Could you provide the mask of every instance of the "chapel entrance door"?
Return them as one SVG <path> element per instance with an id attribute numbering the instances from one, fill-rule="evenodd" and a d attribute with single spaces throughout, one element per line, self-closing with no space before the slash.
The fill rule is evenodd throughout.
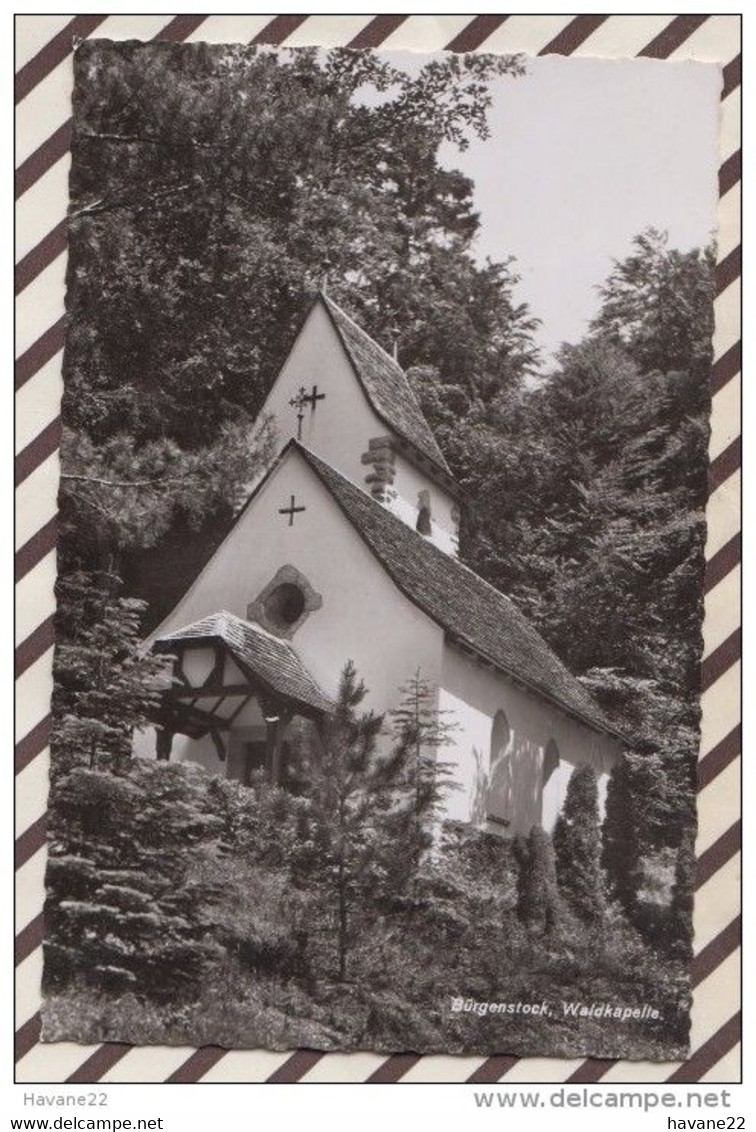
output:
<path id="1" fill-rule="evenodd" d="M 231 742 L 227 762 L 227 777 L 249 786 L 255 773 L 266 769 L 266 761 L 267 743 L 264 735 L 249 737 L 234 737 Z"/>

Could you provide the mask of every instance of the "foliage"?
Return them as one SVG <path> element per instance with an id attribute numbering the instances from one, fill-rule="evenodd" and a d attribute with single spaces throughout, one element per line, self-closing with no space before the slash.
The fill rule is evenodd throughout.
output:
<path id="1" fill-rule="evenodd" d="M 585 765 L 574 769 L 568 784 L 564 804 L 554 829 L 554 844 L 557 873 L 561 892 L 568 903 L 579 916 L 588 921 L 598 921 L 602 918 L 604 903 L 604 888 L 600 865 L 601 837 L 599 822 L 597 780 L 593 766 Z"/>
<path id="2" fill-rule="evenodd" d="M 124 761 L 130 757 L 132 729 L 145 726 L 159 704 L 161 687 L 165 684 L 164 659 L 139 652 L 140 623 L 144 603 L 117 595 L 119 580 L 110 574 L 78 571 L 59 578 L 57 586 L 59 612 L 56 623 L 58 642 L 55 655 L 53 708 L 55 721 L 52 738 L 53 774 L 58 775 L 84 762 L 94 769 L 103 757 Z"/>
<path id="3" fill-rule="evenodd" d="M 636 809 L 636 793 L 631 786 L 632 764 L 626 755 L 616 763 L 609 778 L 601 840 L 601 864 L 605 872 L 608 893 L 611 898 L 617 900 L 626 915 L 632 918 L 635 911 L 639 885 L 641 880 L 641 868 L 639 838 L 640 815 Z"/>
<path id="4" fill-rule="evenodd" d="M 539 826 L 533 826 L 527 839 L 521 839 L 517 846 L 519 865 L 517 892 L 517 912 L 520 920 L 532 929 L 552 936 L 560 921 L 560 897 L 557 882 L 556 862 L 552 840 L 548 833 Z"/>

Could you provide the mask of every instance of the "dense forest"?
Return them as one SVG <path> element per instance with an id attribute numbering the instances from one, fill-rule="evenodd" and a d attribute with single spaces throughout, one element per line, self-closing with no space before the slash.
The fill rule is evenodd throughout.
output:
<path id="1" fill-rule="evenodd" d="M 298 901 L 305 897 L 303 844 L 328 855 L 329 834 L 316 774 L 302 798 L 254 796 L 181 767 L 130 767 L 127 734 L 154 706 L 154 664 L 134 651 L 142 627 L 172 596 L 166 587 L 210 549 L 275 449 L 271 426 L 256 417 L 314 291 L 327 271 L 332 295 L 387 349 L 397 336 L 399 355 L 465 497 L 461 558 L 514 599 L 635 743 L 611 784 L 603 840 L 594 821 L 593 866 L 565 811 L 554 837 L 504 849 L 450 831 L 446 873 L 426 876 L 421 836 L 406 822 L 404 898 L 421 926 L 412 944 L 381 884 L 357 885 L 348 895 L 378 950 L 412 953 L 407 980 L 419 980 L 435 937 L 457 941 L 455 956 L 497 953 L 489 974 L 498 996 L 516 968 L 522 986 L 579 984 L 598 913 L 606 942 L 594 978 L 609 987 L 624 963 L 640 972 L 636 999 L 666 987 L 681 1018 L 686 998 L 682 968 L 691 933 L 688 901 L 698 726 L 713 250 L 677 251 L 654 229 L 640 233 L 598 287 L 597 312 L 582 342 L 563 346 L 553 366 L 544 367 L 535 344 L 537 314 L 518 301 L 515 262 L 478 262 L 472 181 L 439 163 L 439 146 L 486 135 L 491 83 L 504 74 L 525 82 L 522 59 L 445 55 L 409 77 L 370 52 L 271 52 L 231 47 L 85 43 L 77 50 L 68 283 L 54 771 L 54 815 L 50 924 L 60 937 L 48 951 L 48 983 L 58 994 L 81 969 L 61 941 L 91 938 L 70 919 L 114 916 L 123 959 L 145 939 L 162 939 L 174 959 L 154 953 L 159 982 L 170 964 L 189 988 L 219 957 L 255 971 L 254 948 L 300 947 L 273 960 L 280 994 L 308 996 L 314 969 L 333 971 L 332 957 L 296 929 Z M 422 1002 L 419 988 L 387 988 L 384 1013 L 356 1030 L 321 1002 L 312 1034 L 294 1034 L 297 1043 L 373 1043 L 440 1048 L 438 1030 L 396 1030 L 400 1002 Z M 230 944 L 232 895 L 247 884 L 271 916 Z M 125 824 L 133 835 L 107 891 L 101 892 L 106 840 Z M 102 986 L 132 993 L 128 961 L 98 957 Z M 228 936 L 225 949 L 195 917 L 200 893 Z M 528 1027 L 499 1033 L 500 1048 L 539 1051 Z M 397 878 L 398 861 L 379 860 L 363 845 L 366 875 Z M 362 949 L 354 960 L 361 979 L 376 977 L 378 958 Z M 152 863 L 153 890 L 117 895 Z M 592 814 L 591 783 L 576 782 L 574 807 Z M 255 1040 L 284 1045 L 291 1035 L 272 1024 Z M 179 862 L 178 813 L 194 846 Z M 270 806 L 290 839 L 273 848 Z M 392 808 L 378 806 L 363 822 L 378 830 Z M 150 843 L 148 816 L 163 828 L 164 850 Z M 360 775 L 372 774 L 369 739 L 362 739 Z M 679 1021 L 666 1049 L 685 1044 Z M 400 790 L 401 770 L 377 791 Z M 71 889 L 82 908 L 61 910 Z M 639 1048 L 617 1037 L 617 1056 Z M 552 1046 L 576 1049 L 565 1033 Z"/>

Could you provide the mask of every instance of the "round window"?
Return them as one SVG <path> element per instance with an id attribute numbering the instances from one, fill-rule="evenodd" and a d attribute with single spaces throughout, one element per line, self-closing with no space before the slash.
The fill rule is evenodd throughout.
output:
<path id="1" fill-rule="evenodd" d="M 298 586 L 290 582 L 283 582 L 274 588 L 264 601 L 264 612 L 270 623 L 281 628 L 286 628 L 295 624 L 302 615 L 305 609 L 305 594 Z"/>

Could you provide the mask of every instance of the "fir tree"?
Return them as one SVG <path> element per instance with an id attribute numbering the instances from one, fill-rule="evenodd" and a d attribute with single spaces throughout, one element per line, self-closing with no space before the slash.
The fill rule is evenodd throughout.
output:
<path id="1" fill-rule="evenodd" d="M 366 906 L 366 895 L 372 886 L 380 859 L 380 836 L 375 820 L 381 811 L 381 800 L 388 783 L 377 767 L 376 742 L 383 724 L 383 716 L 358 711 L 368 689 L 358 678 L 352 661 L 343 670 L 336 710 L 323 721 L 318 738 L 296 754 L 303 761 L 308 805 L 300 817 L 299 842 L 291 865 L 295 884 L 316 893 L 326 918 L 321 928 L 334 938 L 338 981 L 347 979 L 350 957 L 357 935 L 357 923 Z"/>
<path id="2" fill-rule="evenodd" d="M 554 830 L 554 844 L 559 885 L 561 893 L 577 914 L 587 921 L 597 920 L 602 916 L 604 907 L 603 880 L 600 865 L 601 843 L 599 821 L 596 773 L 590 765 L 576 768 L 569 780 L 564 805 Z"/>
<path id="3" fill-rule="evenodd" d="M 55 657 L 54 725 L 52 738 L 53 774 L 58 775 L 84 762 L 94 769 L 102 759 L 111 766 L 130 757 L 132 731 L 150 723 L 159 705 L 161 688 L 165 683 L 165 659 L 139 651 L 140 622 L 144 609 L 144 602 L 117 596 L 119 580 L 111 574 L 78 571 L 59 580 L 57 590 L 59 613 L 56 623 L 58 638 Z"/>
<path id="4" fill-rule="evenodd" d="M 517 882 L 517 914 L 521 922 L 536 931 L 551 934 L 557 927 L 560 917 L 560 899 L 553 842 L 548 833 L 541 826 L 533 826 L 527 839 L 519 839 L 515 846 L 519 867 Z"/>
<path id="5" fill-rule="evenodd" d="M 605 872 L 609 897 L 617 900 L 630 919 L 634 916 L 640 881 L 639 817 L 636 793 L 633 788 L 631 765 L 628 757 L 624 756 L 615 765 L 609 778 L 601 842 L 601 863 Z"/>

